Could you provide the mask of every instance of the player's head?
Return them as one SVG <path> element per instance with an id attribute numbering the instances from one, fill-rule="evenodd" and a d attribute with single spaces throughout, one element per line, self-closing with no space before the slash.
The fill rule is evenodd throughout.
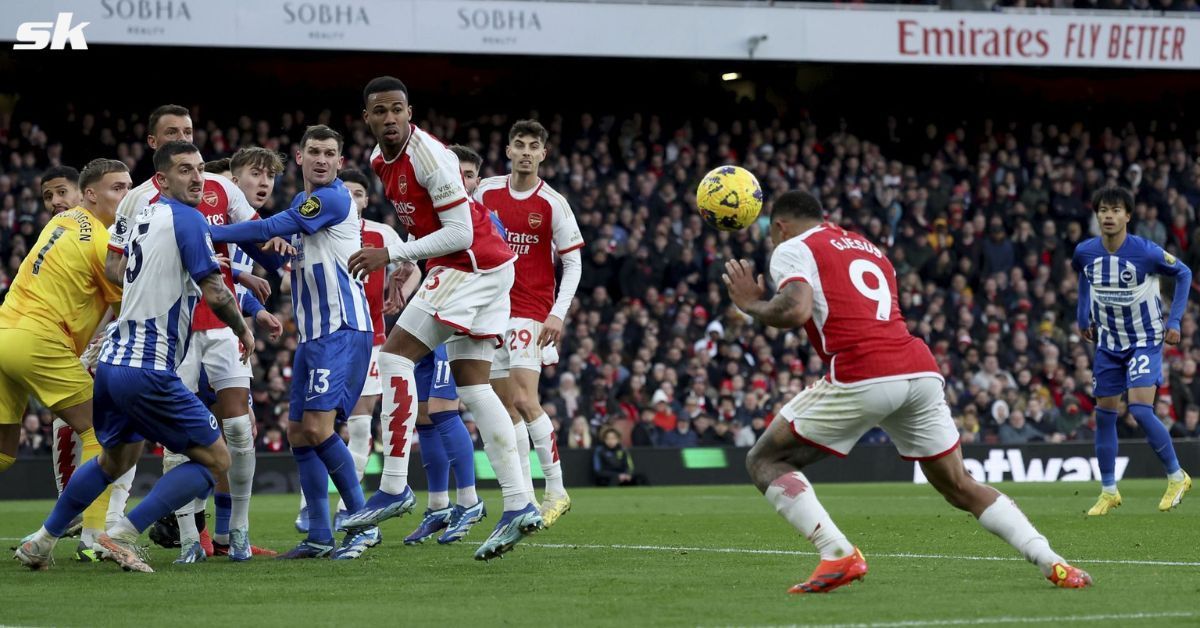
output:
<path id="1" fill-rule="evenodd" d="M 820 201 L 812 195 L 806 192 L 798 190 L 794 190 L 783 193 L 775 199 L 770 220 L 770 235 L 773 242 L 777 245 L 793 237 L 802 233 L 823 220 L 824 214 Z"/>
<path id="2" fill-rule="evenodd" d="M 178 140 L 162 144 L 154 153 L 153 161 L 156 172 L 156 180 L 162 194 L 194 207 L 199 205 L 203 192 L 204 183 L 203 172 L 204 163 L 197 148 L 189 142 Z"/>
<path id="3" fill-rule="evenodd" d="M 91 161 L 84 168 L 78 179 L 84 206 L 106 224 L 111 224 L 114 220 L 117 207 L 131 188 L 132 182 L 129 170 L 126 164 L 118 160 L 99 158 Z"/>
<path id="4" fill-rule="evenodd" d="M 230 160 L 231 179 L 244 194 L 252 207 L 257 210 L 262 208 L 270 197 L 274 187 L 276 176 L 282 173 L 284 169 L 283 161 L 279 153 L 263 147 L 245 147 L 238 150 Z"/>
<path id="5" fill-rule="evenodd" d="M 361 218 L 362 211 L 367 207 L 369 200 L 369 180 L 365 174 L 359 170 L 351 168 L 342 171 L 337 175 L 342 181 L 345 186 L 350 192 Z"/>
<path id="6" fill-rule="evenodd" d="M 157 149 L 162 145 L 171 141 L 181 140 L 189 143 L 193 141 L 193 123 L 188 109 L 178 105 L 168 104 L 156 108 L 149 116 L 147 130 L 147 144 L 153 149 Z"/>
<path id="7" fill-rule="evenodd" d="M 343 141 L 342 134 L 325 125 L 308 126 L 302 138 L 296 156 L 297 164 L 301 166 L 304 182 L 315 187 L 326 185 L 332 182 L 343 165 L 342 149 Z"/>
<path id="8" fill-rule="evenodd" d="M 1103 235 L 1111 236 L 1116 235 L 1126 230 L 1134 209 L 1134 196 L 1128 189 L 1117 186 L 1107 186 L 1096 191 L 1092 198 L 1092 206 Z"/>
<path id="9" fill-rule="evenodd" d="M 468 195 L 473 195 L 476 188 L 479 182 L 479 177 L 483 161 L 481 156 L 474 150 L 466 146 L 456 144 L 448 148 L 458 157 L 460 171 Z"/>
<path id="10" fill-rule="evenodd" d="M 69 166 L 55 166 L 43 173 L 41 180 L 41 190 L 44 207 L 47 211 L 56 214 L 80 205 L 82 199 L 78 185 L 79 171 Z"/>
<path id="11" fill-rule="evenodd" d="M 232 174 L 230 165 L 231 161 L 230 158 L 223 158 L 206 162 L 203 169 L 207 173 L 221 176 L 232 180 Z"/>
<path id="12" fill-rule="evenodd" d="M 509 134 L 509 141 L 506 147 L 506 155 L 512 162 L 513 173 L 525 175 L 531 174 L 536 175 L 540 164 L 546 157 L 546 146 L 549 136 L 547 129 L 536 120 L 529 119 L 517 121 L 511 128 Z"/>
<path id="13" fill-rule="evenodd" d="M 408 100 L 408 90 L 403 82 L 391 76 L 380 76 L 371 80 L 363 90 L 364 119 L 381 148 L 393 154 L 398 151 L 408 138 L 412 110 Z"/>

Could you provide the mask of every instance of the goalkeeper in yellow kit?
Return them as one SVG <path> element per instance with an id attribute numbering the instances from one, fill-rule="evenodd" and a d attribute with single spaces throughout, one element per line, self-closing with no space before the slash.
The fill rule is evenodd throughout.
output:
<path id="1" fill-rule="evenodd" d="M 23 261 L 0 309 L 0 423 L 0 473 L 13 465 L 18 447 L 20 424 L 30 394 L 64 420 L 81 437 L 84 462 L 101 451 L 92 428 L 93 381 L 80 359 L 108 308 L 121 300 L 121 286 L 106 279 L 105 266 L 109 236 L 108 227 L 113 223 L 116 207 L 131 187 L 130 173 L 123 162 L 101 158 L 88 163 L 78 179 L 83 204 L 57 214 L 47 224 Z M 108 490 L 84 512 L 81 548 L 88 548 L 104 529 L 109 495 Z"/>

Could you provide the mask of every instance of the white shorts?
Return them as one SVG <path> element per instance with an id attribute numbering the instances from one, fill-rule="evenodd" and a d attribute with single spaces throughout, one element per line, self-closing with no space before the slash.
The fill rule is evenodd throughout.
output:
<path id="1" fill-rule="evenodd" d="M 799 439 L 839 457 L 845 457 L 864 433 L 877 426 L 886 431 L 902 457 L 907 460 L 932 460 L 952 452 L 959 445 L 959 434 L 945 400 L 942 381 L 934 376 L 872 383 L 856 386 L 839 386 L 822 379 L 797 395 L 782 409 L 781 416 L 789 422 L 794 433 Z"/>
<path id="2" fill-rule="evenodd" d="M 252 375 L 252 368 L 242 362 L 239 348 L 240 342 L 231 328 L 226 327 L 217 329 L 192 332 L 187 353 L 177 370 L 177 374 L 187 388 L 193 392 L 197 392 L 201 367 L 205 371 L 210 386 L 216 391 L 232 388 L 249 388 Z"/>
<path id="3" fill-rule="evenodd" d="M 374 345 L 372 349 L 370 363 L 367 375 L 365 379 L 363 389 L 360 396 L 364 397 L 378 395 L 382 394 L 382 382 L 378 367 L 378 361 L 379 355 L 382 345 Z"/>
<path id="4" fill-rule="evenodd" d="M 491 379 L 508 377 L 510 369 L 525 369 L 537 372 L 541 371 L 544 351 L 538 345 L 538 340 L 545 323 L 527 318 L 514 318 L 510 321 L 501 345 L 497 350 L 492 360 Z"/>
<path id="5" fill-rule="evenodd" d="M 492 339 L 498 347 L 508 326 L 510 304 L 509 293 L 514 280 L 514 269 L 510 266 L 488 273 L 471 273 L 439 266 L 432 270 L 401 315 L 398 324 L 432 349 L 447 342 L 448 353 L 453 353 L 449 345 L 460 339 Z M 427 323 L 430 318 L 440 324 L 432 328 Z"/>

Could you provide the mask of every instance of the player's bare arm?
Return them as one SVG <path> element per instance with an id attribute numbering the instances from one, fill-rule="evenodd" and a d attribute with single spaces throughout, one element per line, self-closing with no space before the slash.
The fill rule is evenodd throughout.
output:
<path id="1" fill-rule="evenodd" d="M 751 263 L 746 260 L 732 260 L 726 263 L 726 273 L 722 276 L 733 303 L 740 309 L 766 325 L 781 328 L 800 328 L 811 318 L 813 298 L 811 286 L 804 282 L 789 282 L 769 301 L 762 300 L 766 290 L 762 274 L 755 276 Z"/>
<path id="2" fill-rule="evenodd" d="M 124 284 L 124 277 L 127 261 L 127 257 L 122 253 L 118 253 L 110 250 L 107 254 L 105 262 L 105 277 L 114 284 L 120 286 Z"/>
<path id="3" fill-rule="evenodd" d="M 217 317 L 229 327 L 241 341 L 241 356 L 243 362 L 247 362 L 255 347 L 253 335 L 250 329 L 246 324 L 234 294 L 224 285 L 221 273 L 214 271 L 199 282 L 204 299 Z"/>

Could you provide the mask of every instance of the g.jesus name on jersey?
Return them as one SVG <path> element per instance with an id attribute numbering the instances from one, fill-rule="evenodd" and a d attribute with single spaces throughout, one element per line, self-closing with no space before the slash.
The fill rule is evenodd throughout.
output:
<path id="1" fill-rule="evenodd" d="M 396 158 L 387 161 L 378 145 L 371 154 L 371 166 L 384 185 L 385 195 L 395 208 L 400 222 L 412 237 L 421 238 L 441 228 L 439 213 L 463 203 L 469 203 L 473 234 L 472 244 L 465 250 L 430 259 L 427 263 L 428 270 L 441 266 L 467 272 L 488 273 L 507 266 L 515 257 L 496 230 L 486 210 L 471 202 L 466 193 L 456 156 L 435 137 L 411 124 L 409 136 Z"/>
<path id="2" fill-rule="evenodd" d="M 507 231 L 508 245 L 517 254 L 515 283 L 511 295 L 511 317 L 544 321 L 549 315 L 555 300 L 555 252 L 560 256 L 585 245 L 574 216 L 566 200 L 542 180 L 532 191 L 513 192 L 505 175 L 481 180 L 474 197 L 487 209 L 495 211 Z"/>
<path id="3" fill-rule="evenodd" d="M 911 335 L 900 311 L 894 268 L 880 249 L 860 236 L 830 224 L 822 224 L 784 242 L 775 249 L 770 264 L 771 275 L 779 291 L 790 282 L 801 281 L 808 283 L 814 292 L 812 317 L 805 327 L 811 343 L 829 368 L 827 379 L 834 384 L 851 384 L 922 377 L 941 377 L 933 356 L 923 341 Z"/>

